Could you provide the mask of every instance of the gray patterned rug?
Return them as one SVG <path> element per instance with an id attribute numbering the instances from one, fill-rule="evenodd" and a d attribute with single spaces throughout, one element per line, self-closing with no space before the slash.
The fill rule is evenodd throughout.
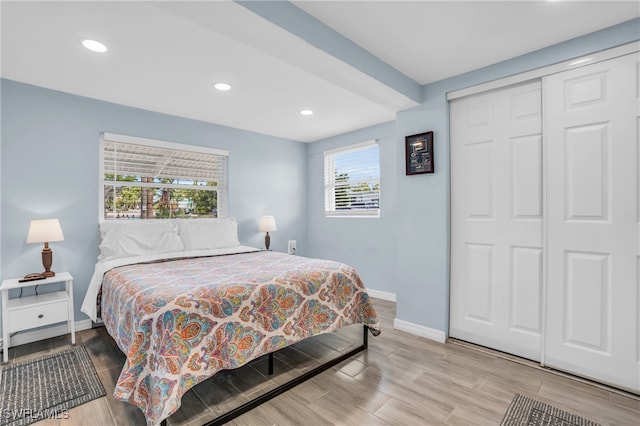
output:
<path id="1" fill-rule="evenodd" d="M 516 393 L 501 423 L 501 426 L 600 426 L 600 425 L 552 406 L 546 403 L 529 398 Z"/>
<path id="2" fill-rule="evenodd" d="M 79 346 L 71 349 L 23 362 L 16 363 L 2 368 L 0 376 L 0 426 L 20 426 L 46 419 L 67 419 L 71 408 L 83 404 L 106 394 L 103 386 L 84 346 Z"/>

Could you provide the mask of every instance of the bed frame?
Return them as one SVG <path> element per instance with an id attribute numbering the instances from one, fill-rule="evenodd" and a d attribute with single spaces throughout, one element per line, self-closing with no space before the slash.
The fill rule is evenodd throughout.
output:
<path id="1" fill-rule="evenodd" d="M 363 340 L 361 345 L 333 359 L 328 361 L 305 373 L 259 396 L 219 416 L 204 424 L 207 426 L 215 426 L 222 425 L 234 419 L 268 401 L 323 372 L 358 353 L 367 349 L 368 345 L 368 338 L 369 326 L 363 325 Z M 267 354 L 268 360 L 268 375 L 272 375 L 274 370 L 274 352 Z M 161 422 L 161 426 L 167 426 L 167 418 Z"/>

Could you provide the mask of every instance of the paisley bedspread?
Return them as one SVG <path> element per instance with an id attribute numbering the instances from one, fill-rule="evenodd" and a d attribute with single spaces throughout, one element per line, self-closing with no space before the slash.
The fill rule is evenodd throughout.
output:
<path id="1" fill-rule="evenodd" d="M 102 287 L 102 318 L 108 331 L 127 357 L 114 392 L 116 398 L 140 407 L 150 425 L 159 423 L 179 408 L 182 395 L 195 385 L 221 370 L 239 367 L 251 360 L 317 334 L 331 332 L 351 324 L 367 324 L 375 335 L 380 332 L 375 310 L 356 271 L 345 264 L 267 251 L 250 253 L 180 259 L 122 266 L 109 270 L 104 276 Z"/>

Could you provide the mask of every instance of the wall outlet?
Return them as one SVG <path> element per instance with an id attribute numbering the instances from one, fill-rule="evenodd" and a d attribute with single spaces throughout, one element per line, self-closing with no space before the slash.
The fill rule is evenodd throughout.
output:
<path id="1" fill-rule="evenodd" d="M 297 254 L 296 253 L 296 240 L 289 240 L 288 243 L 288 254 L 293 255 Z"/>

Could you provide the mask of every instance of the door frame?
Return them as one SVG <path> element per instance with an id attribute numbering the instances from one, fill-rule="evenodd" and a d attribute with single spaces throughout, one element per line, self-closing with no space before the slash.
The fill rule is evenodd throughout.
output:
<path id="1" fill-rule="evenodd" d="M 447 93 L 447 101 L 464 97 L 525 82 L 531 80 L 540 79 L 545 76 L 593 64 L 640 51 L 640 41 L 636 41 L 613 48 L 611 48 L 587 54 L 555 64 L 542 67 L 529 71 L 472 86 L 467 88 L 452 91 Z"/>
<path id="2" fill-rule="evenodd" d="M 503 89 L 547 76 L 592 65 L 597 63 L 640 52 L 640 40 L 617 47 L 586 55 L 579 59 L 575 59 L 486 83 L 447 93 L 449 125 L 449 136 L 452 132 L 451 110 L 450 101 L 495 90 Z M 541 166 L 542 216 L 541 220 L 542 234 L 541 246 L 543 252 L 541 270 L 541 324 L 541 329 L 543 333 L 547 328 L 548 263 L 547 259 L 549 246 L 548 223 L 548 201 L 549 179 L 546 172 L 548 153 L 545 147 L 546 126 L 543 119 L 542 125 Z M 451 135 L 449 141 L 450 166 L 449 170 L 449 217 L 449 277 L 447 337 L 450 337 L 451 328 L 452 302 L 451 296 L 453 247 L 452 232 L 452 205 L 453 195 L 451 183 L 453 177 L 452 146 Z M 546 366 L 546 339 L 543 334 L 540 345 L 540 366 Z"/>
<path id="3" fill-rule="evenodd" d="M 449 122 L 449 221 L 449 268 L 448 275 L 449 283 L 448 290 L 447 321 L 445 335 L 445 340 L 450 337 L 451 309 L 451 264 L 452 254 L 451 221 L 451 202 L 452 198 L 451 187 L 451 175 L 452 171 L 451 156 L 451 118 L 449 102 L 453 100 L 518 84 L 537 79 L 553 74 L 579 68 L 596 63 L 638 52 L 640 52 L 640 40 L 619 46 L 598 51 L 551 65 L 465 88 L 448 92 L 446 98 L 448 102 L 447 111 Z M 547 179 L 544 172 L 545 162 L 545 151 L 543 148 L 542 153 L 542 214 L 542 249 L 545 254 L 548 246 L 547 235 Z M 541 307 L 546 312 L 547 263 L 543 255 Z M 545 342 L 542 338 L 540 364 L 545 367 Z M 541 324 L 542 330 L 546 330 L 546 316 L 542 315 Z M 543 122 L 542 136 L 544 137 L 545 131 Z M 544 138 L 542 143 L 544 149 Z"/>

